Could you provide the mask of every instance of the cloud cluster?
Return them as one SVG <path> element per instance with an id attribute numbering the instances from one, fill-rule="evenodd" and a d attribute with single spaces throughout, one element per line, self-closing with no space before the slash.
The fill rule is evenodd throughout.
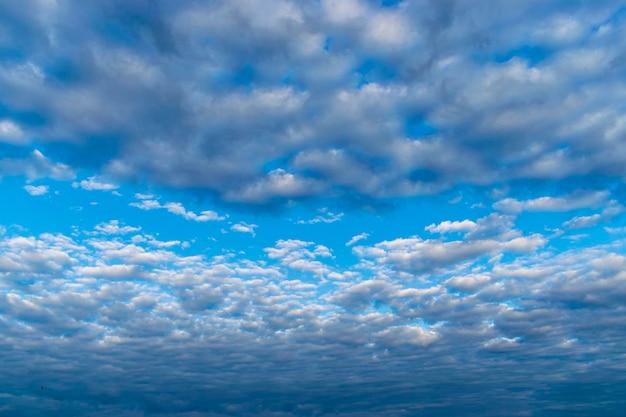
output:
<path id="1" fill-rule="evenodd" d="M 626 39 L 620 2 L 614 0 L 569 4 L 556 0 L 533 2 L 479 0 L 471 2 L 416 0 L 383 3 L 363 0 L 309 2 L 296 0 L 191 2 L 50 2 L 29 0 L 25 3 L 0 5 L 0 14 L 7 23 L 1 40 L 0 85 L 4 97 L 0 113 L 0 145 L 15 155 L 0 161 L 0 174 L 71 178 L 74 171 L 83 169 L 120 180 L 145 181 L 162 186 L 209 191 L 226 200 L 254 204 L 313 196 L 363 196 L 377 198 L 434 193 L 461 183 L 481 185 L 520 179 L 562 180 L 593 175 L 608 180 L 622 177 L 626 155 L 620 146 L 626 130 L 626 114 L 618 104 L 626 87 L 623 53 Z M 35 145 L 59 162 L 36 165 L 27 152 Z"/>
<path id="2" fill-rule="evenodd" d="M 146 211 L 164 209 L 173 214 L 183 217 L 184 219 L 198 222 L 217 221 L 221 221 L 226 219 L 226 217 L 218 215 L 218 213 L 212 210 L 203 210 L 198 214 L 192 211 L 188 211 L 180 202 L 166 202 L 165 204 L 161 204 L 157 199 L 150 195 L 136 194 L 135 196 L 138 201 L 130 203 L 129 205 Z"/>
<path id="3" fill-rule="evenodd" d="M 0 380 L 7 381 L 1 412 L 19 416 L 21 411 L 54 409 L 75 415 L 191 415 L 236 416 L 369 415 L 373 412 L 394 416 L 422 413 L 436 417 L 480 409 L 483 415 L 496 416 L 512 408 L 510 415 L 558 415 L 563 409 L 576 415 L 604 412 L 615 416 L 624 405 L 623 362 L 626 262 L 624 240 L 618 237 L 610 244 L 556 252 L 544 247 L 548 237 L 521 235 L 506 215 L 438 224 L 440 232 L 464 223 L 464 239 L 444 236 L 437 240 L 404 237 L 363 246 L 364 234 L 352 243 L 356 263 L 338 268 L 333 248 L 303 240 L 279 240 L 258 258 L 227 255 L 180 254 L 178 241 L 163 242 L 115 219 L 73 237 L 57 234 L 28 235 L 18 229 L 0 228 L 0 359 L 6 364 L 19 363 L 4 370 Z M 486 404 L 484 392 L 491 392 Z"/>

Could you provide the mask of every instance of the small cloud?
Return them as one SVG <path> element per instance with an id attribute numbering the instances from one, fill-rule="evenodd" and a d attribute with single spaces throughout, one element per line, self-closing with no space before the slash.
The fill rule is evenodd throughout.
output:
<path id="1" fill-rule="evenodd" d="M 614 217 L 624 212 L 624 207 L 613 199 L 606 208 L 599 214 L 597 213 L 592 215 L 575 217 L 563 223 L 563 227 L 567 229 L 577 229 L 593 227 L 600 223 L 610 221 Z"/>
<path id="2" fill-rule="evenodd" d="M 138 203 L 130 203 L 129 205 L 133 207 L 139 208 L 139 209 L 148 211 L 163 208 L 157 200 L 143 200 Z"/>
<path id="3" fill-rule="evenodd" d="M 109 235 L 126 234 L 139 231 L 142 228 L 138 227 L 124 226 L 120 226 L 119 220 L 112 220 L 107 223 L 101 223 L 95 226 L 95 230 L 99 233 Z"/>
<path id="4" fill-rule="evenodd" d="M 608 191 L 586 192 L 580 192 L 560 197 L 545 196 L 529 200 L 522 201 L 511 198 L 507 198 L 497 202 L 492 206 L 497 210 L 506 213 L 517 214 L 523 211 L 532 212 L 564 212 L 584 208 L 597 207 L 603 203 L 608 195 Z"/>
<path id="5" fill-rule="evenodd" d="M 598 214 L 587 216 L 582 216 L 576 217 L 570 220 L 563 223 L 563 227 L 567 229 L 578 229 L 592 227 L 598 224 L 602 219 L 602 215 Z"/>
<path id="6" fill-rule="evenodd" d="M 436 225 L 434 223 L 429 225 L 425 227 L 425 230 L 434 233 L 439 233 L 443 234 L 453 232 L 468 232 L 476 229 L 478 225 L 474 222 L 469 220 L 465 220 L 461 221 L 444 221 Z"/>
<path id="7" fill-rule="evenodd" d="M 145 200 L 154 199 L 155 196 L 151 194 L 147 194 L 137 193 L 135 194 L 135 198 L 141 200 Z"/>
<path id="8" fill-rule="evenodd" d="M 451 204 L 457 204 L 462 201 L 463 197 L 462 195 L 459 195 L 453 198 L 448 201 Z"/>
<path id="9" fill-rule="evenodd" d="M 105 181 L 95 176 L 91 176 L 87 180 L 83 180 L 79 182 L 73 182 L 71 187 L 77 188 L 79 187 L 85 190 L 92 191 L 96 190 L 99 191 L 111 191 L 119 188 L 119 186 Z"/>
<path id="10" fill-rule="evenodd" d="M 345 213 L 334 213 L 329 211 L 328 208 L 323 208 L 318 210 L 321 214 L 312 219 L 308 220 L 298 220 L 296 224 L 308 224 L 327 223 L 327 224 L 336 222 L 341 220 Z"/>
<path id="11" fill-rule="evenodd" d="M 28 142 L 25 137 L 24 133 L 20 127 L 12 121 L 8 120 L 2 120 L 0 123 L 0 142 L 8 143 L 14 145 L 23 145 Z"/>
<path id="12" fill-rule="evenodd" d="M 248 233 L 252 235 L 254 238 L 256 235 L 254 229 L 258 227 L 258 225 L 254 224 L 248 224 L 244 222 L 240 222 L 242 223 L 237 223 L 231 226 L 230 230 L 237 232 L 244 233 Z"/>
<path id="13" fill-rule="evenodd" d="M 187 211 L 182 205 L 181 203 L 175 202 L 169 202 L 161 207 L 169 211 L 169 212 L 183 217 L 188 220 L 191 220 L 199 222 L 214 221 L 218 221 L 226 219 L 222 216 L 219 216 L 216 212 L 208 210 L 206 211 L 202 211 L 199 215 L 191 211 Z"/>
<path id="14" fill-rule="evenodd" d="M 351 246 L 358 242 L 359 241 L 367 239 L 369 236 L 369 234 L 367 233 L 361 233 L 361 234 L 354 236 L 345 244 L 347 246 Z"/>
<path id="15" fill-rule="evenodd" d="M 220 216 L 215 211 L 207 210 L 200 212 L 200 214 L 196 214 L 195 212 L 186 210 L 182 204 L 178 202 L 168 202 L 162 205 L 157 200 L 149 199 L 153 196 L 149 195 L 136 194 L 135 197 L 140 199 L 140 201 L 131 203 L 129 205 L 146 211 L 160 209 L 164 209 L 173 214 L 181 216 L 188 220 L 192 220 L 197 222 L 218 221 L 225 220 L 227 216 Z"/>
<path id="16" fill-rule="evenodd" d="M 37 186 L 29 185 L 27 185 L 22 188 L 32 196 L 40 196 L 48 193 L 49 191 L 49 187 L 45 185 Z"/>

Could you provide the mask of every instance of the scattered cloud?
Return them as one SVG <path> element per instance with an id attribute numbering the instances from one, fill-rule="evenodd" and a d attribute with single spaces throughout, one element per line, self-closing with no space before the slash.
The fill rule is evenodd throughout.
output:
<path id="1" fill-rule="evenodd" d="M 359 234 L 354 236 L 347 242 L 346 241 L 346 246 L 351 246 L 360 241 L 363 240 L 367 239 L 369 236 L 369 234 L 364 232 L 364 233 Z"/>
<path id="2" fill-rule="evenodd" d="M 243 222 L 239 223 L 237 223 L 232 225 L 230 229 L 231 230 L 236 232 L 245 233 L 251 234 L 254 238 L 256 235 L 255 230 L 258 226 L 255 224 L 250 224 Z"/>
<path id="3" fill-rule="evenodd" d="M 298 220 L 296 224 L 312 224 L 325 223 L 327 224 L 336 222 L 341 220 L 345 213 L 335 213 L 331 212 L 328 208 L 323 208 L 318 210 L 320 214 L 312 219 L 308 220 Z"/>
<path id="4" fill-rule="evenodd" d="M 468 232 L 474 230 L 478 227 L 476 223 L 467 219 L 462 221 L 445 221 L 440 223 L 436 225 L 434 223 L 429 225 L 425 227 L 425 230 L 434 233 L 440 233 L 442 234 L 454 232 Z"/>
<path id="5" fill-rule="evenodd" d="M 92 191 L 96 190 L 99 191 L 111 191 L 116 190 L 120 186 L 107 182 L 106 180 L 93 176 L 79 182 L 73 182 L 72 185 L 75 189 L 79 187 L 85 190 Z"/>
<path id="6" fill-rule="evenodd" d="M 0 142 L 4 142 L 15 145 L 23 145 L 28 143 L 23 131 L 17 124 L 10 120 L 0 120 Z"/>
<path id="7" fill-rule="evenodd" d="M 95 226 L 94 230 L 100 234 L 109 235 L 115 235 L 126 234 L 140 231 L 142 229 L 139 227 L 125 226 L 121 226 L 119 220 L 112 220 L 107 223 L 102 223 Z"/>
<path id="8" fill-rule="evenodd" d="M 45 185 L 37 186 L 30 185 L 26 185 L 22 188 L 32 196 L 40 196 L 48 193 L 49 191 L 49 186 Z"/>
<path id="9" fill-rule="evenodd" d="M 128 205 L 147 211 L 151 210 L 164 209 L 171 213 L 182 217 L 188 220 L 199 222 L 216 221 L 220 221 L 225 220 L 227 216 L 221 216 L 217 214 L 217 212 L 210 210 L 201 211 L 199 215 L 194 212 L 186 210 L 182 204 L 178 202 L 168 202 L 162 205 L 158 200 L 150 199 L 154 196 L 137 194 L 134 196 L 140 201 L 131 203 Z"/>
<path id="10" fill-rule="evenodd" d="M 17 176 L 22 175 L 31 181 L 47 177 L 57 180 L 65 181 L 73 179 L 75 176 L 74 170 L 68 165 L 61 163 L 55 163 L 45 156 L 38 150 L 34 150 L 30 154 L 23 158 L 6 158 L 0 159 L 0 175 L 9 176 Z"/>
<path id="11" fill-rule="evenodd" d="M 493 205 L 494 209 L 507 213 L 519 213 L 523 211 L 536 212 L 555 212 L 570 211 L 582 208 L 592 208 L 597 207 L 607 200 L 609 193 L 606 191 L 598 191 L 594 192 L 580 192 L 562 197 L 555 197 L 549 196 L 523 201 L 521 201 L 511 198 L 504 199 L 497 202 Z"/>

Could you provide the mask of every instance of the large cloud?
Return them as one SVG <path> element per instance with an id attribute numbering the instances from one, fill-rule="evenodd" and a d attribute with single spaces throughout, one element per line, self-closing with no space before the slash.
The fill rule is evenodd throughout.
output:
<path id="1" fill-rule="evenodd" d="M 555 253 L 536 245 L 507 258 L 493 256 L 487 263 L 476 257 L 487 251 L 494 255 L 507 251 L 516 234 L 505 216 L 476 220 L 465 242 L 452 240 L 430 241 L 408 238 L 355 247 L 355 254 L 367 256 L 336 271 L 331 248 L 303 240 L 280 240 L 258 257 L 207 256 L 174 250 L 180 242 L 160 242 L 136 227 L 114 220 L 72 237 L 56 234 L 31 235 L 0 229 L 0 358 L 4 364 L 1 415 L 36 415 L 52 408 L 71 415 L 271 416 L 358 415 L 467 415 L 477 409 L 485 416 L 537 414 L 556 416 L 561 413 L 618 415 L 623 408 L 626 387 L 623 383 L 624 270 L 626 263 L 623 238 L 606 245 Z M 442 244 L 454 246 L 449 259 L 434 258 Z M 490 228 L 493 233 L 471 236 L 476 230 Z"/>
<path id="2" fill-rule="evenodd" d="M 31 1 L 0 5 L 0 17 L 6 23 L 2 39 L 0 89 L 2 93 L 0 145 L 16 156 L 1 165 L 2 174 L 17 174 L 10 161 L 25 157 L 32 143 L 68 171 L 81 169 L 115 178 L 210 191 L 229 201 L 264 203 L 275 200 L 347 193 L 377 198 L 432 193 L 461 183 L 488 184 L 516 179 L 562 179 L 595 173 L 608 178 L 622 176 L 626 155 L 620 146 L 626 130 L 626 114 L 618 104 L 624 94 L 624 28 L 619 1 L 608 0 L 574 4 L 557 0 L 527 2 L 482 0 L 473 2 L 408 0 L 385 6 L 362 0 L 312 3 L 304 1 L 128 2 Z"/>

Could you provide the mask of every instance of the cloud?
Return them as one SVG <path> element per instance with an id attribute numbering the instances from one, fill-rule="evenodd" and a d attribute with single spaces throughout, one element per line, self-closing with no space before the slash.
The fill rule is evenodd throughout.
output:
<path id="1" fill-rule="evenodd" d="M 14 176 L 23 175 L 31 181 L 46 177 L 49 177 L 56 180 L 72 180 L 75 176 L 74 170 L 66 164 L 53 162 L 38 150 L 34 150 L 26 158 L 6 158 L 0 159 L 0 175 L 5 175 Z"/>
<path id="2" fill-rule="evenodd" d="M 363 240 L 367 239 L 369 236 L 369 234 L 367 233 L 361 233 L 361 234 L 353 236 L 345 245 L 347 246 L 351 246 L 360 241 Z"/>
<path id="3" fill-rule="evenodd" d="M 199 222 L 216 221 L 220 221 L 225 220 L 227 216 L 220 216 L 215 211 L 209 210 L 201 211 L 199 215 L 194 212 L 186 210 L 182 204 L 178 202 L 168 202 L 162 205 L 158 200 L 151 199 L 154 196 L 148 195 L 136 194 L 135 197 L 139 199 L 139 202 L 133 202 L 128 205 L 147 211 L 151 210 L 164 209 L 171 213 L 182 217 L 188 220 Z"/>
<path id="4" fill-rule="evenodd" d="M 166 6 L 117 2 L 106 7 L 31 2 L 32 16 L 8 7 L 3 11 L 20 25 L 7 31 L 21 58 L 1 57 L 0 87 L 7 93 L 0 133 L 6 146 L 36 140 L 52 155 L 62 155 L 68 172 L 87 171 L 116 181 L 144 181 L 152 185 L 214 193 L 224 200 L 248 204 L 262 204 L 314 197 L 349 197 L 388 198 L 435 193 L 461 184 L 492 185 L 527 179 L 560 181 L 593 175 L 604 185 L 621 177 L 626 154 L 613 146 L 626 131 L 626 114 L 614 106 L 625 83 L 620 75 L 622 42 L 618 3 L 611 0 L 561 10 L 556 4 L 505 4 L 499 14 L 483 12 L 490 7 L 485 0 L 462 6 L 416 0 L 378 5 L 366 1 L 326 2 L 311 4 L 274 0 L 267 7 L 258 2 L 198 4 L 187 0 Z M 1 171 L 23 172 L 4 159 Z M 38 175 L 72 176 L 38 170 Z M 106 31 L 88 22 L 106 22 Z M 42 41 L 54 31 L 53 41 Z"/>
<path id="5" fill-rule="evenodd" d="M 0 142 L 5 142 L 11 144 L 18 145 L 22 145 L 27 143 L 24 133 L 20 127 L 17 124 L 10 120 L 0 120 Z"/>
<path id="6" fill-rule="evenodd" d="M 596 192 L 580 192 L 562 197 L 555 197 L 549 196 L 523 201 L 509 198 L 498 201 L 492 206 L 497 210 L 507 213 L 518 213 L 524 211 L 539 212 L 543 211 L 552 212 L 570 211 L 582 208 L 591 208 L 596 207 L 604 202 L 609 195 L 608 191 L 598 191 Z"/>
<path id="7" fill-rule="evenodd" d="M 613 199 L 602 212 L 587 216 L 577 216 L 563 223 L 563 227 L 566 229 L 579 229 L 592 227 L 600 223 L 610 221 L 614 217 L 625 211 L 624 207 Z"/>
<path id="8" fill-rule="evenodd" d="M 88 180 L 83 180 L 79 182 L 73 182 L 72 185 L 75 189 L 79 187 L 85 190 L 92 191 L 96 190 L 101 191 L 109 191 L 116 190 L 120 186 L 107 182 L 101 178 L 93 176 L 86 179 Z"/>
<path id="9" fill-rule="evenodd" d="M 226 218 L 219 216 L 216 212 L 208 210 L 200 212 L 199 215 L 187 210 L 183 207 L 181 203 L 175 202 L 169 202 L 161 206 L 171 213 L 184 217 L 185 219 L 199 222 L 214 221 L 223 220 Z M 149 201 L 148 199 L 143 201 Z"/>
<path id="10" fill-rule="evenodd" d="M 400 415 L 435 400 L 436 410 L 464 415 L 455 405 L 442 405 L 436 392 L 419 393 L 433 384 L 448 386 L 461 371 L 450 362 L 468 361 L 462 372 L 463 381 L 451 396 L 464 407 L 483 407 L 482 394 L 487 388 L 496 393 L 487 408 L 493 416 L 513 401 L 523 412 L 535 410 L 527 401 L 529 396 L 542 395 L 544 388 L 577 383 L 570 375 L 599 378 L 609 388 L 581 398 L 575 409 L 621 411 L 622 403 L 610 394 L 620 387 L 618 378 L 603 368 L 581 366 L 580 361 L 545 361 L 546 355 L 585 357 L 586 361 L 600 361 L 612 369 L 622 363 L 619 348 L 624 335 L 614 329 L 625 320 L 620 310 L 625 294 L 620 285 L 624 271 L 623 240 L 616 239 L 609 244 L 554 253 L 553 248 L 502 259 L 498 264 L 447 265 L 421 282 L 393 270 L 380 271 L 384 259 L 344 266 L 344 270 L 360 271 L 346 281 L 310 280 L 308 276 L 330 276 L 333 249 L 312 241 L 279 240 L 259 258 L 179 254 L 175 245 L 152 246 L 152 237 L 136 229 L 132 235 L 116 232 L 122 226 L 113 220 L 94 229 L 111 229 L 115 238 L 89 232 L 73 238 L 62 235 L 4 235 L 0 237 L 0 272 L 5 290 L 0 295 L 5 341 L 15 348 L 0 350 L 1 360 L 28 365 L 34 348 L 49 363 L 63 363 L 63 373 L 42 366 L 35 387 L 40 396 L 21 395 L 10 387 L 5 396 L 12 398 L 8 411 L 39 410 L 52 406 L 79 416 L 102 412 L 100 399 L 112 393 L 127 392 L 104 409 L 122 416 L 157 408 L 172 415 L 198 409 L 218 415 L 276 413 L 295 398 L 314 409 L 330 407 L 339 415 L 369 414 L 372 409 Z M 30 370 L 25 366 L 7 368 L 4 377 L 12 381 L 29 381 Z M 193 383 L 208 388 L 221 399 L 217 404 L 185 388 Z M 545 395 L 540 408 L 563 406 L 561 395 Z M 399 250 L 406 244 L 400 238 L 371 246 Z M 40 392 L 52 392 L 73 399 L 61 401 Z M 342 408 L 349 398 L 359 398 L 359 405 Z M 525 392 L 518 397 L 520 381 L 529 381 Z M 256 395 L 262 381 L 267 397 Z M 595 406 L 598 396 L 604 399 L 601 408 Z M 293 409 L 292 416 L 307 412 Z M 94 356 L 94 348 L 106 353 Z M 185 383 L 171 385 L 172 378 Z M 332 381 L 319 377 L 332 374 Z M 223 385 L 239 387 L 234 392 Z"/>
<path id="11" fill-rule="evenodd" d="M 147 224 L 93 218 L 106 205 L 88 206 L 68 224 L 50 222 L 58 233 L 38 233 L 46 224 L 0 225 L 0 363 L 4 363 L 0 413 L 10 415 L 133 416 L 384 416 L 621 415 L 626 407 L 624 378 L 626 245 L 618 215 L 623 211 L 626 117 L 624 105 L 626 37 L 622 2 L 494 1 L 255 0 L 196 2 L 105 1 L 77 2 L 28 0 L 0 3 L 0 92 L 0 175 L 63 181 L 90 190 L 140 186 L 167 195 L 190 195 L 256 213 L 261 232 L 244 254 L 237 243 L 250 244 L 248 237 L 232 234 L 219 245 L 204 246 L 150 233 L 160 216 L 197 222 L 224 221 L 227 215 L 140 193 L 130 205 L 159 213 L 132 212 Z M 340 209 L 313 214 L 312 226 L 270 231 L 262 217 L 278 205 L 287 210 L 299 203 Z M 437 214 L 436 218 L 393 219 L 350 216 L 354 209 L 409 207 L 414 215 Z M 361 219 L 372 219 L 372 237 L 341 235 L 347 230 L 364 230 Z M 462 194 L 464 202 L 433 213 L 440 202 Z M 227 227 L 254 235 L 256 225 L 232 221 Z M 491 208 L 484 198 L 492 189 L 504 190 Z M 587 236 L 576 241 L 569 231 L 584 228 Z M 601 245 L 603 222 L 612 236 Z M 18 177 L 16 200 L 24 196 Z"/>
<path id="12" fill-rule="evenodd" d="M 441 241 L 437 240 L 424 240 L 416 236 L 405 238 L 399 238 L 378 243 L 372 246 L 358 246 L 353 248 L 353 253 L 364 259 L 373 259 L 376 264 L 390 266 L 395 270 L 415 274 L 430 274 L 449 269 L 462 262 L 475 262 L 485 256 L 500 252 L 525 253 L 531 253 L 544 246 L 547 241 L 540 233 L 522 237 L 519 232 L 513 229 L 509 217 L 493 214 L 472 223 L 471 231 L 466 234 L 462 240 Z M 449 222 L 442 222 L 439 226 L 444 225 L 439 230 L 457 229 L 460 224 Z M 465 222 L 464 228 L 470 224 Z M 438 226 L 432 226 L 434 231 Z"/>
<path id="13" fill-rule="evenodd" d="M 124 226 L 120 226 L 120 220 L 112 220 L 107 223 L 102 223 L 95 226 L 94 230 L 102 234 L 107 235 L 111 235 L 126 234 L 140 231 L 141 229 L 140 227 Z"/>
<path id="14" fill-rule="evenodd" d="M 22 188 L 26 191 L 32 196 L 40 196 L 48 193 L 49 191 L 49 186 L 43 185 L 39 186 L 27 185 Z"/>
<path id="15" fill-rule="evenodd" d="M 245 233 L 251 234 L 254 238 L 256 235 L 254 229 L 258 227 L 258 226 L 254 224 L 250 224 L 242 222 L 243 223 L 237 223 L 232 225 L 230 229 L 231 230 L 236 232 Z"/>
<path id="16" fill-rule="evenodd" d="M 425 227 L 425 230 L 434 233 L 441 233 L 441 234 L 453 232 L 468 232 L 473 230 L 477 228 L 477 224 L 472 221 L 468 220 L 461 221 L 445 221 L 440 223 L 436 225 L 434 223 L 429 225 Z"/>
<path id="17" fill-rule="evenodd" d="M 336 222 L 341 220 L 345 213 L 335 213 L 331 212 L 328 208 L 323 208 L 317 211 L 321 214 L 310 220 L 298 220 L 296 224 L 312 224 L 325 223 L 327 224 Z"/>

